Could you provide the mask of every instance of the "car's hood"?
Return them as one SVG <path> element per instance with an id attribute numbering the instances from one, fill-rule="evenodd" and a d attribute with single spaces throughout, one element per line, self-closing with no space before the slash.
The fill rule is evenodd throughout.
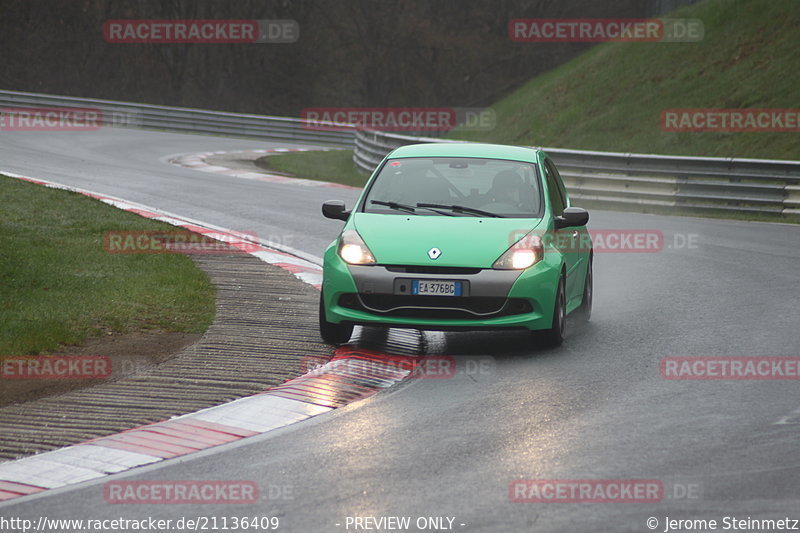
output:
<path id="1" fill-rule="evenodd" d="M 426 216 L 355 213 L 353 223 L 356 229 L 372 252 L 379 264 L 446 266 L 490 268 L 503 252 L 526 233 L 536 228 L 543 220 L 536 218 L 483 218 L 468 216 Z M 438 248 L 442 254 L 435 260 L 429 257 L 429 251 L 433 248 Z"/>

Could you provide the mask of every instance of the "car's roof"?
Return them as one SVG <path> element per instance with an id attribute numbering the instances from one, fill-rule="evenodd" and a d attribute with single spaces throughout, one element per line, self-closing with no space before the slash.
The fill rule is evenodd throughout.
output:
<path id="1" fill-rule="evenodd" d="M 390 154 L 390 158 L 431 157 L 468 157 L 500 159 L 531 162 L 536 162 L 539 149 L 524 147 L 494 144 L 474 143 L 425 143 L 404 146 L 396 149 Z"/>

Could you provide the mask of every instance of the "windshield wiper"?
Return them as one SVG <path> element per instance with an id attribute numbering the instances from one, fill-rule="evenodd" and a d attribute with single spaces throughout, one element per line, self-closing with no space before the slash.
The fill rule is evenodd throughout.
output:
<path id="1" fill-rule="evenodd" d="M 432 204 L 428 203 L 418 203 L 415 207 L 422 208 L 431 208 L 450 209 L 455 212 L 473 214 L 479 216 L 484 216 L 500 218 L 504 218 L 504 216 L 499 214 L 469 207 L 456 205 Z"/>
<path id="2" fill-rule="evenodd" d="M 395 202 L 391 202 L 375 200 L 371 200 L 371 204 L 375 204 L 390 207 L 390 208 L 400 210 L 405 210 L 415 214 L 415 207 Z M 418 203 L 416 207 L 430 210 L 442 215 L 447 216 L 455 216 L 449 213 L 436 210 Z"/>
<path id="3" fill-rule="evenodd" d="M 399 210 L 404 210 L 413 213 L 416 211 L 414 207 L 407 205 L 389 201 L 371 200 L 371 204 L 374 204 L 388 207 L 392 209 Z"/>

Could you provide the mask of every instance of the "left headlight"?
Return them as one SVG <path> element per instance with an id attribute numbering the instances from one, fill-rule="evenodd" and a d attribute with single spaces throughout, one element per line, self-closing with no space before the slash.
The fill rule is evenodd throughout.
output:
<path id="1" fill-rule="evenodd" d="M 521 270 L 531 267 L 543 258 L 544 250 L 541 238 L 538 236 L 527 235 L 513 245 L 497 259 L 493 265 L 493 269 L 514 270 Z"/>
<path id="2" fill-rule="evenodd" d="M 346 230 L 340 237 L 338 248 L 338 254 L 340 258 L 349 264 L 360 265 L 368 265 L 376 263 L 374 256 L 358 233 L 354 230 Z"/>

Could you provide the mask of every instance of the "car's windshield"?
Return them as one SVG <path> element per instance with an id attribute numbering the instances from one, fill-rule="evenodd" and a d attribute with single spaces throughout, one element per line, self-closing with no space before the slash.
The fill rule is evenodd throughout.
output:
<path id="1" fill-rule="evenodd" d="M 535 164 L 508 160 L 477 158 L 435 158 L 401 158 L 388 160 L 372 183 L 361 206 L 362 211 L 370 213 L 382 213 L 404 215 L 442 216 L 446 215 L 467 216 L 540 217 L 542 207 L 540 182 Z"/>

